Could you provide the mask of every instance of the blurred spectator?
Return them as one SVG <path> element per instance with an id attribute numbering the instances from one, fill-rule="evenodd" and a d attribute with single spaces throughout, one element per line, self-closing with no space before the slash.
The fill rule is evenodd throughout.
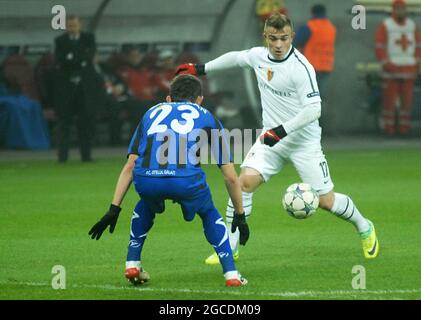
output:
<path id="1" fill-rule="evenodd" d="M 198 57 L 193 53 L 188 51 L 184 51 L 180 53 L 175 60 L 175 65 L 177 65 L 177 66 L 181 64 L 190 63 L 196 64 L 200 63 L 200 61 Z"/>
<path id="2" fill-rule="evenodd" d="M 165 97 L 168 95 L 171 81 L 174 77 L 175 73 L 175 55 L 173 51 L 169 50 L 164 50 L 159 54 L 158 65 L 158 69 L 156 75 L 156 83 L 158 87 L 158 93 L 157 93 L 159 100 L 165 100 Z"/>
<path id="3" fill-rule="evenodd" d="M 18 54 L 12 54 L 6 58 L 3 62 L 3 74 L 7 87 L 15 94 L 22 94 L 33 99 L 39 100 L 39 96 L 36 85 L 34 77 L 34 73 L 33 69 L 31 65 L 26 58 Z"/>
<path id="4" fill-rule="evenodd" d="M 376 51 L 376 57 L 382 65 L 383 71 L 383 95 L 382 130 L 387 134 L 392 135 L 398 132 L 399 134 L 406 135 L 410 132 L 411 126 L 411 112 L 412 108 L 414 84 L 419 68 L 421 56 L 421 35 L 414 21 L 407 17 L 406 4 L 404 0 L 394 0 L 392 8 L 392 15 L 384 20 L 378 27 L 375 35 Z M 396 122 L 397 101 L 399 97 L 400 103 L 398 118 Z"/>
<path id="5" fill-rule="evenodd" d="M 125 81 L 134 97 L 152 106 L 158 100 L 156 94 L 157 89 L 150 61 L 147 65 L 143 60 L 143 56 L 139 48 L 135 47 L 132 47 L 127 50 L 126 54 L 127 64 L 123 67 L 119 69 L 119 73 L 123 80 Z"/>
<path id="6" fill-rule="evenodd" d="M 95 70 L 101 77 L 104 82 L 104 87 L 106 95 L 110 97 L 116 101 L 122 101 L 127 100 L 128 96 L 128 89 L 125 83 L 121 77 L 114 71 L 110 62 L 101 62 L 97 54 L 95 54 L 94 61 L 94 66 Z"/>
<path id="7" fill-rule="evenodd" d="M 132 131 L 138 122 L 137 115 L 132 115 L 131 104 L 127 102 L 131 99 L 128 88 L 123 80 L 114 70 L 116 59 L 115 61 L 115 56 L 111 56 L 106 62 L 101 62 L 98 57 L 98 55 L 95 55 L 94 64 L 96 72 L 101 76 L 104 86 L 104 94 L 102 102 L 103 110 L 99 115 L 105 117 L 109 125 L 109 144 L 113 146 L 122 144 L 121 137 L 121 130 L 124 119 L 128 118 L 132 124 Z"/>
<path id="8" fill-rule="evenodd" d="M 44 119 L 40 103 L 37 101 L 39 97 L 32 67 L 28 61 L 22 56 L 17 54 L 12 54 L 4 60 L 1 70 L 0 89 L 0 144 L 8 148 L 31 149 L 44 149 L 49 148 L 50 142 L 47 128 Z"/>
<path id="9" fill-rule="evenodd" d="M 48 149 L 50 145 L 48 130 L 44 119 L 40 103 L 36 100 L 21 94 L 9 94 L 10 95 L 0 97 L 0 144 L 4 144 L 7 148 L 28 149 Z"/>
<path id="10" fill-rule="evenodd" d="M 324 5 L 317 4 L 312 7 L 311 11 L 312 17 L 308 22 L 297 30 L 293 45 L 298 48 L 315 68 L 319 91 L 323 102 L 322 115 L 320 120 L 323 122 L 325 117 L 323 113 L 327 111 L 327 101 L 328 83 L 330 75 L 334 68 L 334 58 L 336 35 L 336 28 L 326 15 L 326 9 Z"/>
<path id="11" fill-rule="evenodd" d="M 117 72 L 121 69 L 127 64 L 126 60 L 126 55 L 122 52 L 114 52 L 114 53 L 110 55 L 106 62 L 106 63 L 112 71 L 112 72 L 116 73 Z"/>
<path id="12" fill-rule="evenodd" d="M 54 103 L 57 107 L 58 127 L 58 158 L 59 162 L 66 162 L 68 159 L 68 151 L 70 143 L 70 136 L 73 117 L 76 116 L 81 160 L 85 162 L 92 161 L 91 155 L 91 151 L 95 122 L 95 105 L 98 95 L 104 90 L 101 87 L 103 83 L 93 67 L 93 59 L 96 49 L 95 38 L 93 34 L 81 32 L 81 20 L 76 16 L 69 16 L 67 19 L 67 32 L 55 39 L 55 58 L 57 65 L 57 71 L 55 76 Z"/>
<path id="13" fill-rule="evenodd" d="M 153 52 L 143 55 L 140 49 L 135 46 L 130 46 L 124 50 L 124 62 L 121 61 L 121 56 L 115 56 L 110 62 L 113 66 L 116 73 L 124 82 L 127 87 L 127 100 L 118 104 L 118 108 L 125 113 L 131 125 L 131 132 L 133 132 L 144 113 L 151 107 L 159 102 L 157 96 L 158 88 L 156 78 L 156 54 Z M 121 118 L 115 128 L 119 136 L 122 123 Z"/>

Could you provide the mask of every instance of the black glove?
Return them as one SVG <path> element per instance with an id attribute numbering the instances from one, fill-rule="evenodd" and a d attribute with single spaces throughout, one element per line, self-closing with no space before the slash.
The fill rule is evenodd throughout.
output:
<path id="1" fill-rule="evenodd" d="M 281 125 L 277 127 L 269 130 L 264 133 L 264 134 L 260 136 L 260 142 L 271 147 L 273 146 L 283 138 L 288 135 L 287 134 L 283 126 L 284 125 Z"/>
<path id="2" fill-rule="evenodd" d="M 94 239 L 99 240 L 102 234 L 107 227 L 110 226 L 110 233 L 113 233 L 114 230 L 116 225 L 121 208 L 112 204 L 111 204 L 109 209 L 106 213 L 101 219 L 101 220 L 94 225 L 89 232 L 89 235 L 91 235 L 91 238 Z"/>
<path id="3" fill-rule="evenodd" d="M 234 215 L 231 228 L 231 232 L 234 233 L 238 227 L 240 234 L 240 245 L 245 245 L 249 238 L 249 229 L 248 225 L 246 221 L 245 213 L 241 214 L 234 212 Z"/>

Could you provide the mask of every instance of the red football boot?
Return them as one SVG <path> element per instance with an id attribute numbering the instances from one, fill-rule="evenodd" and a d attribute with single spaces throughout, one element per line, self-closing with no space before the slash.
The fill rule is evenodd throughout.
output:
<path id="1" fill-rule="evenodd" d="M 147 272 L 142 268 L 127 268 L 125 271 L 125 276 L 129 282 L 133 283 L 134 285 L 141 284 L 142 284 L 150 280 L 150 276 L 148 272 Z"/>

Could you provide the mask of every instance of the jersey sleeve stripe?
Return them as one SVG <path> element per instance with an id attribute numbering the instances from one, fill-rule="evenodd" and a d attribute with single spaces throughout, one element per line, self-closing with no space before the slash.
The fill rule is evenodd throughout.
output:
<path id="1" fill-rule="evenodd" d="M 307 67 L 304 62 L 302 62 L 299 58 L 295 52 L 294 55 L 299 62 L 303 65 L 309 78 L 311 86 L 313 92 L 311 93 L 315 93 L 317 92 L 314 87 L 313 80 Z"/>
<path id="2" fill-rule="evenodd" d="M 142 163 L 142 167 L 145 168 L 149 168 L 150 166 L 151 155 L 152 151 L 153 143 L 154 136 L 152 135 L 147 138 L 147 142 L 146 146 Z"/>

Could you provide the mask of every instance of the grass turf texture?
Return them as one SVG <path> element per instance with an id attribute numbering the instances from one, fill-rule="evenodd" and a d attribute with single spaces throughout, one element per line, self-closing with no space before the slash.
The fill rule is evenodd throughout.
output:
<path id="1" fill-rule="evenodd" d="M 380 253 L 377 259 L 369 261 L 364 259 L 359 238 L 353 226 L 320 209 L 308 220 L 296 220 L 288 216 L 281 207 L 281 195 L 289 184 L 300 181 L 291 164 L 259 189 L 254 195 L 253 214 L 249 221 L 251 236 L 247 245 L 241 249 L 241 256 L 237 266 L 241 273 L 249 279 L 249 286 L 242 288 L 225 288 L 220 266 L 206 266 L 203 261 L 212 251 L 202 232 L 201 219 L 197 216 L 192 223 L 184 222 L 179 207 L 167 201 L 167 211 L 156 218 L 154 227 L 150 232 L 143 251 L 143 263 L 153 279 L 147 284 L 133 289 L 123 277 L 131 214 L 138 196 L 132 188 L 126 198 L 115 232 L 111 236 L 107 230 L 99 241 L 91 240 L 87 233 L 90 228 L 104 213 L 108 207 L 116 180 L 124 161 L 124 157 L 85 164 L 75 160 L 63 165 L 50 161 L 34 161 L 0 162 L 0 185 L 1 211 L 0 238 L 0 299 L 421 299 L 421 242 L 419 235 L 421 220 L 419 209 L 421 205 L 421 150 L 394 150 L 390 151 L 357 152 L 339 151 L 327 153 L 331 174 L 335 184 L 335 190 L 350 195 L 360 210 L 375 223 L 380 242 Z M 216 167 L 204 166 L 216 206 L 224 216 L 227 196 L 222 178 Z M 53 265 L 63 265 L 66 269 L 66 290 L 54 290 L 51 286 Z M 352 269 L 357 264 L 366 268 L 366 290 L 353 290 L 351 284 L 354 275 Z"/>

